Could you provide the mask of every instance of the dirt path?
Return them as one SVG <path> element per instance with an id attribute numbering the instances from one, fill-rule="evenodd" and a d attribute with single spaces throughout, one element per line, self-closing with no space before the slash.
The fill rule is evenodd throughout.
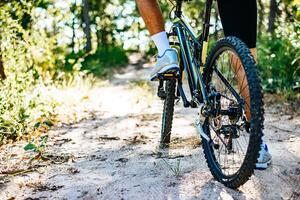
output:
<path id="1" fill-rule="evenodd" d="M 246 199 L 300 199 L 300 116 L 293 111 L 287 111 L 281 107 L 274 104 L 266 106 L 266 118 L 265 129 L 266 139 L 273 156 L 273 165 L 265 171 L 255 171 L 255 175 L 243 186 L 238 190 L 228 189 L 213 179 L 206 165 L 198 136 L 193 124 L 196 110 L 182 108 L 181 101 L 176 107 L 172 143 L 169 153 L 169 157 L 159 158 L 157 154 L 157 147 L 160 135 L 160 127 L 162 103 L 154 94 L 144 80 L 146 79 L 148 69 L 134 70 L 135 66 L 131 66 L 122 74 L 117 74 L 109 85 L 94 89 L 88 92 L 87 104 L 93 107 L 92 114 L 90 118 L 71 125 L 62 125 L 51 130 L 49 136 L 48 145 L 45 152 L 50 160 L 37 162 L 33 162 L 30 169 L 23 158 L 29 155 L 23 149 L 25 142 L 19 142 L 0 147 L 0 199 L 123 199 L 127 200 L 136 199 Z M 178 173 L 173 171 L 179 169 Z"/>

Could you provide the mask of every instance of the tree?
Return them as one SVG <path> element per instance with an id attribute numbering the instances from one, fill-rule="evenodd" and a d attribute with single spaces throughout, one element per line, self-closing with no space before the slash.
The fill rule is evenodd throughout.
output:
<path id="1" fill-rule="evenodd" d="M 275 23 L 278 10 L 278 5 L 276 1 L 277 0 L 270 0 L 270 6 L 269 19 L 268 28 L 268 32 L 273 33 L 275 29 Z"/>
<path id="2" fill-rule="evenodd" d="M 86 52 L 90 52 L 92 49 L 91 32 L 91 27 L 90 29 L 91 22 L 89 14 L 90 10 L 89 0 L 83 0 L 83 5 L 82 14 L 84 26 L 83 29 L 86 39 L 86 44 L 85 48 Z"/>
<path id="3" fill-rule="evenodd" d="M 260 36 L 263 30 L 263 23 L 265 15 L 264 9 L 265 11 L 265 4 L 261 1 L 263 0 L 258 0 L 258 32 Z"/>
<path id="4" fill-rule="evenodd" d="M 77 2 L 76 0 L 75 1 L 72 5 L 70 10 L 72 13 L 73 14 L 71 26 L 72 30 L 72 35 L 71 42 L 70 46 L 72 50 L 72 53 L 74 53 L 75 49 L 75 36 L 76 38 L 75 30 L 75 26 L 76 16 L 77 18 L 76 14 Z"/>
<path id="5" fill-rule="evenodd" d="M 4 70 L 4 65 L 2 57 L 2 54 L 0 50 L 0 77 L 2 80 L 6 79 L 6 76 Z"/>

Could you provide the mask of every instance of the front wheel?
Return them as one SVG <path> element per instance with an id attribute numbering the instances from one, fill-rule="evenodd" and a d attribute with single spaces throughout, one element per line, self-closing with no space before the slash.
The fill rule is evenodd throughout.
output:
<path id="1" fill-rule="evenodd" d="M 206 67 L 204 73 L 204 80 L 210 100 L 210 104 L 206 115 L 203 125 L 203 130 L 209 136 L 210 141 L 203 139 L 202 143 L 206 160 L 209 168 L 214 177 L 228 187 L 232 188 L 236 188 L 245 183 L 253 173 L 260 149 L 263 125 L 263 110 L 262 91 L 257 67 L 249 49 L 242 41 L 235 37 L 227 37 L 218 41 L 208 56 Z"/>
<path id="2" fill-rule="evenodd" d="M 176 83 L 176 79 L 165 80 L 165 97 L 163 111 L 162 120 L 161 135 L 160 146 L 161 148 L 168 147 L 170 142 L 171 133 L 173 117 L 174 110 L 175 96 Z"/>

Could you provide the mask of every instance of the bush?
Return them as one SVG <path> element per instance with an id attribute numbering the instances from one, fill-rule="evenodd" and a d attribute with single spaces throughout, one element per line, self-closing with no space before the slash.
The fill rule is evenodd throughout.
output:
<path id="1" fill-rule="evenodd" d="M 97 76 L 105 76 L 109 75 L 112 70 L 112 69 L 124 66 L 128 63 L 128 59 L 126 54 L 124 50 L 120 47 L 108 46 L 109 47 L 104 47 L 100 48 L 94 53 L 87 56 L 82 63 L 82 64 L 81 70 L 91 73 Z"/>
<path id="2" fill-rule="evenodd" d="M 48 125 L 52 123 L 51 120 L 54 115 L 54 109 L 57 103 L 47 96 L 42 93 L 46 89 L 41 85 L 32 85 L 33 79 L 31 74 L 24 76 L 20 76 L 10 77 L 1 85 L 0 98 L 0 144 L 3 139 L 10 139 L 14 140 L 20 138 L 29 133 L 31 133 L 40 128 L 37 124 L 41 124 L 49 121 Z"/>
<path id="3" fill-rule="evenodd" d="M 46 33 L 42 30 L 27 30 L 21 26 L 20 20 L 14 19 L 10 13 L 11 8 L 7 4 L 1 5 L 0 20 L 0 48 L 1 60 L 3 63 L 6 76 L 6 80 L 1 80 L 0 85 L 0 145 L 4 139 L 10 139 L 15 140 L 42 128 L 36 124 L 51 124 L 51 119 L 56 103 L 52 99 L 45 95 L 46 85 L 52 84 L 52 80 L 55 74 L 58 60 L 61 60 L 59 54 L 54 54 L 58 47 L 55 42 L 55 38 L 47 37 Z M 19 13 L 30 11 L 17 8 Z"/>
<path id="4" fill-rule="evenodd" d="M 263 84 L 265 90 L 270 92 L 291 91 L 299 84 L 300 70 L 300 50 L 294 47 L 291 42 L 288 38 L 272 36 L 265 36 L 259 38 L 258 47 L 259 63 Z"/>
<path id="5" fill-rule="evenodd" d="M 82 50 L 78 53 L 72 53 L 66 56 L 68 50 L 66 44 L 59 44 L 60 35 L 57 32 L 32 26 L 36 20 L 32 4 L 27 2 L 21 3 L 15 2 L 0 4 L 0 58 L 3 63 L 6 76 L 6 80 L 0 80 L 0 144 L 4 142 L 8 139 L 14 140 L 32 134 L 43 132 L 49 127 L 56 116 L 55 110 L 57 103 L 49 92 L 52 86 L 59 87 L 69 86 L 69 83 L 75 82 L 87 74 L 78 70 L 80 70 L 99 75 L 106 75 L 111 68 L 121 66 L 127 64 L 127 57 L 123 49 L 119 47 L 113 47 L 101 48 L 93 54 L 85 54 Z M 58 14 L 57 8 L 53 8 L 51 12 Z M 26 26 L 22 26 L 24 21 L 28 22 Z M 11 7 L 14 7 L 13 13 Z"/>

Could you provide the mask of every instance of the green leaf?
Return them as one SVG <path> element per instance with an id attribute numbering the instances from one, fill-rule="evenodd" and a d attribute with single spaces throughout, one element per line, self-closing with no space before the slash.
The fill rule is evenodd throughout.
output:
<path id="1" fill-rule="evenodd" d="M 37 148 L 37 146 L 36 145 L 32 143 L 28 143 L 24 148 L 25 151 L 32 150 L 36 150 Z"/>
<path id="2" fill-rule="evenodd" d="M 42 141 L 42 144 L 40 146 L 44 145 L 47 141 L 48 137 L 48 135 L 43 136 L 41 137 Z"/>
<path id="3" fill-rule="evenodd" d="M 42 123 L 46 125 L 49 127 L 53 126 L 54 124 L 49 120 L 47 120 Z"/>
<path id="4" fill-rule="evenodd" d="M 39 122 L 38 122 L 34 125 L 34 129 L 35 127 L 36 129 L 40 127 L 41 123 Z"/>

